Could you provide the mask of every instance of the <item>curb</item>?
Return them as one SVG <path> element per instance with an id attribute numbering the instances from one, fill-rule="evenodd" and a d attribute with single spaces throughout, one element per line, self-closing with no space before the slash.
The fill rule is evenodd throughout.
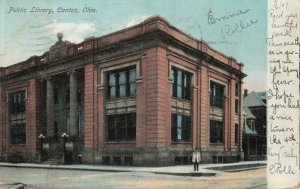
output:
<path id="1" fill-rule="evenodd" d="M 52 165 L 46 166 L 29 166 L 19 165 L 7 164 L 1 165 L 0 163 L 0 167 L 4 167 L 23 168 L 42 169 L 65 170 L 84 171 L 90 171 L 109 172 L 143 172 L 157 174 L 169 175 L 178 176 L 191 176 L 195 177 L 208 176 L 214 176 L 218 173 L 210 172 L 189 172 L 185 173 L 177 172 L 164 172 L 154 171 L 136 170 L 122 170 L 110 169 L 84 168 L 80 168 L 64 167 L 50 166 Z"/>
<path id="2" fill-rule="evenodd" d="M 52 165 L 46 166 L 30 166 L 14 165 L 1 165 L 0 163 L 0 167 L 5 167 L 22 168 L 39 169 L 51 169 L 64 170 L 68 170 L 85 171 L 93 171 L 110 172 L 136 172 L 136 170 L 120 170 L 108 169 L 104 169 L 82 168 L 63 167 L 51 166 Z"/>
<path id="3" fill-rule="evenodd" d="M 214 176 L 218 173 L 205 173 L 197 172 L 185 173 L 181 173 L 165 172 L 152 172 L 155 174 L 162 174 L 167 175 L 182 176 L 189 176 L 198 177 L 203 176 L 205 177 L 210 176 Z"/>
<path id="4" fill-rule="evenodd" d="M 256 167 L 254 167 L 239 169 L 231 170 L 223 171 L 226 172 L 232 173 L 230 172 L 234 173 L 232 172 L 237 172 L 248 171 L 257 169 L 266 168 L 266 166 L 260 166 Z"/>

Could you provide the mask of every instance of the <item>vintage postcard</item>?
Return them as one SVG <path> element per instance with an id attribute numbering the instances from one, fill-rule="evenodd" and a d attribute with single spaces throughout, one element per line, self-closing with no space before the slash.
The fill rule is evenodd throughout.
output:
<path id="1" fill-rule="evenodd" d="M 299 188 L 299 90 L 299 0 L 253 0 L 249 1 L 231 0 L 191 0 L 187 1 L 177 0 L 116 0 L 112 1 L 80 0 L 73 1 L 47 0 L 0 0 L 0 188 L 59 188 L 229 188 Z"/>

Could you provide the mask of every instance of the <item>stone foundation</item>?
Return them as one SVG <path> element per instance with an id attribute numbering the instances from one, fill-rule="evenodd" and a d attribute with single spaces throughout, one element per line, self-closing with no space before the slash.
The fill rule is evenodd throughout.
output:
<path id="1" fill-rule="evenodd" d="M 4 152 L 0 154 L 0 161 L 2 162 L 19 163 L 39 163 L 40 161 L 40 155 L 39 153 L 35 153 L 13 152 Z"/>

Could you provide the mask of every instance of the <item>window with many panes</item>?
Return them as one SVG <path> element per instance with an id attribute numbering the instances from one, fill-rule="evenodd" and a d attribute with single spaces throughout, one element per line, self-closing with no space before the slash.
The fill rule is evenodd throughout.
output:
<path id="1" fill-rule="evenodd" d="M 107 135 L 106 137 L 107 141 L 134 141 L 136 138 L 136 113 L 128 113 L 124 114 L 106 115 L 107 133 L 106 131 Z"/>
<path id="2" fill-rule="evenodd" d="M 223 108 L 224 104 L 223 105 L 224 99 L 224 88 L 226 88 L 222 85 L 212 81 L 210 83 L 210 92 L 211 90 L 210 99 L 210 106 L 221 108 Z"/>
<path id="3" fill-rule="evenodd" d="M 174 67 L 173 66 L 171 70 L 172 84 L 172 96 L 175 97 L 182 99 L 190 100 L 191 98 L 191 73 L 184 71 Z"/>
<path id="4" fill-rule="evenodd" d="M 25 89 L 20 91 L 14 92 L 13 93 L 9 93 L 8 97 L 9 109 L 9 118 L 10 138 L 11 144 L 25 144 L 26 142 L 26 124 L 25 119 L 26 105 L 25 103 L 26 97 Z"/>
<path id="5" fill-rule="evenodd" d="M 108 99 L 112 99 L 124 97 L 128 97 L 135 96 L 136 94 L 136 70 L 135 68 L 132 68 L 128 69 L 116 71 L 111 72 L 107 74 L 107 95 Z"/>
<path id="6" fill-rule="evenodd" d="M 15 114 L 24 113 L 26 109 L 25 106 L 25 90 L 21 90 L 23 91 L 14 92 L 9 94 L 9 110 L 10 114 Z"/>
<path id="7" fill-rule="evenodd" d="M 239 97 L 239 84 L 237 82 L 235 85 L 235 96 L 238 97 Z"/>
<path id="8" fill-rule="evenodd" d="M 171 137 L 172 141 L 185 142 L 190 142 L 191 140 L 191 118 L 192 117 L 179 114 L 176 114 L 172 113 L 171 129 L 172 129 L 171 133 Z"/>
<path id="9" fill-rule="evenodd" d="M 239 100 L 237 99 L 235 99 L 235 113 L 239 113 Z"/>
<path id="10" fill-rule="evenodd" d="M 235 143 L 238 144 L 239 144 L 239 125 L 237 124 L 235 124 Z"/>
<path id="11" fill-rule="evenodd" d="M 237 82 L 235 85 L 235 98 L 236 96 L 235 103 L 235 113 L 239 113 L 239 85 Z"/>
<path id="12" fill-rule="evenodd" d="M 210 143 L 223 143 L 224 141 L 224 126 L 222 121 L 210 120 Z"/>

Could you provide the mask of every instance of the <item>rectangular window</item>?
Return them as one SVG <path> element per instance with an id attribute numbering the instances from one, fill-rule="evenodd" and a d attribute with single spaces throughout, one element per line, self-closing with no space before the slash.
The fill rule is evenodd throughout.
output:
<path id="1" fill-rule="evenodd" d="M 21 124 L 10 125 L 10 134 L 11 144 L 25 144 L 26 142 L 26 130 L 25 123 L 19 123 Z"/>
<path id="2" fill-rule="evenodd" d="M 210 143 L 224 143 L 224 126 L 222 121 L 220 121 L 210 120 Z"/>
<path id="3" fill-rule="evenodd" d="M 239 113 L 239 100 L 237 99 L 235 99 L 235 113 Z"/>
<path id="4" fill-rule="evenodd" d="M 238 144 L 239 144 L 239 125 L 237 124 L 235 124 L 235 143 Z"/>
<path id="5" fill-rule="evenodd" d="M 119 87 L 119 97 L 126 97 L 126 71 L 123 71 L 119 72 L 119 79 L 118 77 L 119 84 L 118 89 Z"/>
<path id="6" fill-rule="evenodd" d="M 126 113 L 128 114 L 123 114 L 107 115 L 106 117 L 107 129 L 107 133 L 106 135 L 107 141 L 134 141 L 136 138 L 136 113 Z"/>
<path id="7" fill-rule="evenodd" d="M 109 98 L 115 98 L 116 96 L 116 77 L 115 79 L 116 74 L 112 73 L 114 74 L 109 74 L 108 79 L 108 92 L 109 92 L 108 94 Z"/>
<path id="8" fill-rule="evenodd" d="M 129 96 L 135 96 L 136 94 L 136 71 L 135 69 L 131 69 L 130 71 L 129 69 L 129 87 L 128 92 L 129 90 Z"/>
<path id="9" fill-rule="evenodd" d="M 119 71 L 109 72 L 111 73 L 107 74 L 107 95 L 108 99 L 112 99 L 117 98 L 135 96 L 136 94 L 136 69 L 134 68 L 130 68 L 132 69 L 128 69 Z"/>
<path id="10" fill-rule="evenodd" d="M 25 90 L 21 90 L 23 91 L 14 92 L 9 94 L 9 110 L 10 114 L 13 114 L 24 113 L 26 109 L 25 106 Z"/>
<path id="11" fill-rule="evenodd" d="M 190 100 L 191 98 L 191 73 L 185 71 L 172 67 L 171 73 L 172 83 L 172 96 L 175 97 L 183 99 Z"/>
<path id="12" fill-rule="evenodd" d="M 172 141 L 179 141 L 190 142 L 191 140 L 191 118 L 192 117 L 178 114 L 172 114 L 171 118 L 172 123 L 171 124 L 172 130 L 171 135 Z"/>
<path id="13" fill-rule="evenodd" d="M 9 120 L 10 134 L 10 138 L 11 144 L 25 144 L 26 142 L 26 130 L 25 113 L 26 109 L 25 98 L 26 100 L 25 94 L 25 90 L 21 90 L 21 91 L 14 92 L 9 94 L 8 99 L 9 97 Z"/>
<path id="14" fill-rule="evenodd" d="M 235 96 L 238 97 L 239 95 L 239 84 L 237 82 L 235 85 Z"/>
<path id="15" fill-rule="evenodd" d="M 223 108 L 224 104 L 223 106 L 224 96 L 224 88 L 226 88 L 222 85 L 215 82 L 211 81 L 210 86 L 211 95 L 210 96 L 210 106 L 221 108 Z"/>

